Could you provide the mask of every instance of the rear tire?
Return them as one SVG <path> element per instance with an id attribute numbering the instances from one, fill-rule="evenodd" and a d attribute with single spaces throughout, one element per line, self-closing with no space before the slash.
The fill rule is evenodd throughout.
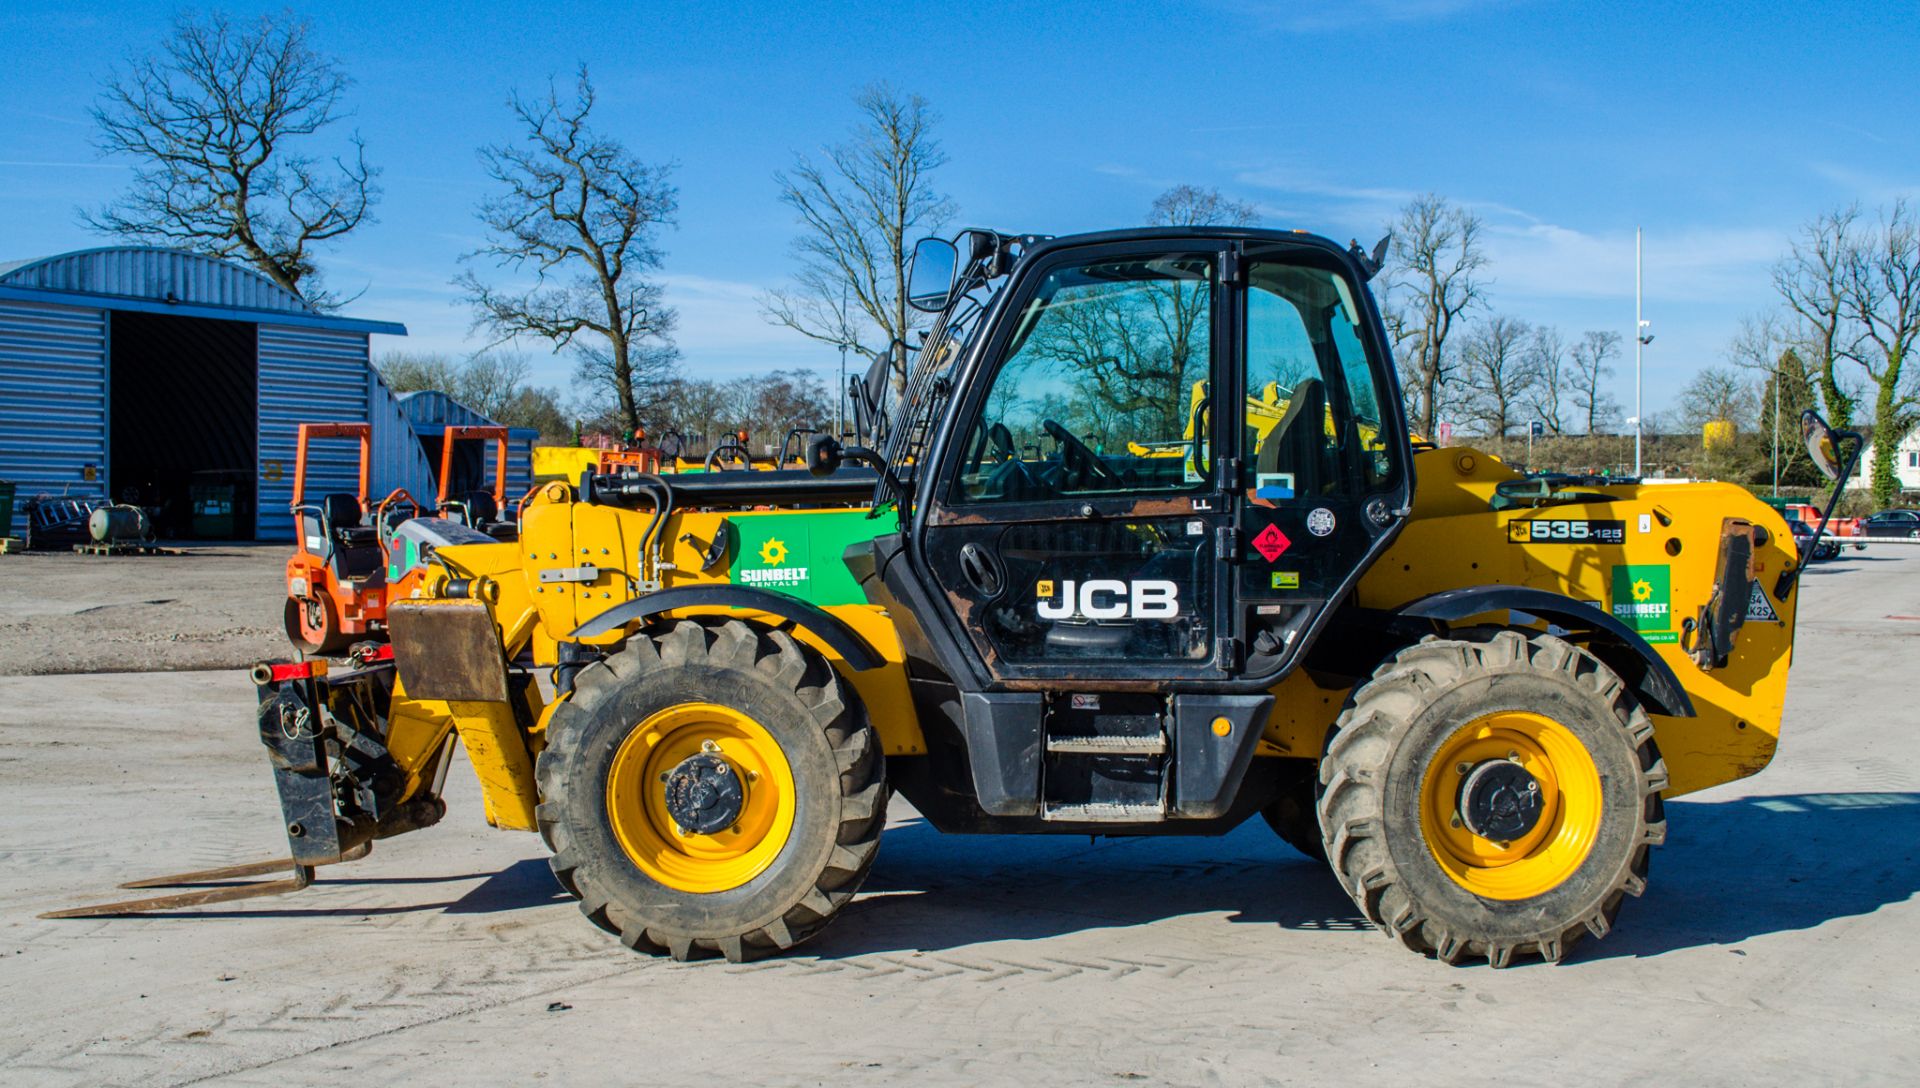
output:
<path id="1" fill-rule="evenodd" d="M 735 962 L 787 950 L 820 931 L 855 894 L 876 856 L 888 795 L 879 745 L 861 707 L 823 657 L 784 634 L 731 620 L 712 626 L 681 620 L 657 638 L 636 634 L 623 650 L 579 672 L 571 698 L 554 712 L 536 772 L 542 798 L 537 815 L 558 882 L 579 898 L 583 914 L 636 950 L 685 960 L 716 952 Z M 755 737 L 703 749 L 728 762 L 746 787 L 742 813 L 734 827 L 702 835 L 648 825 L 646 803 L 622 800 L 662 787 L 656 765 L 624 756 L 636 743 L 667 752 L 675 729 L 697 728 L 702 713 Z M 748 855 L 765 847 L 771 858 L 715 861 L 711 853 L 757 835 L 751 807 L 790 789 L 791 796 L 778 801 L 784 837 L 746 843 Z M 689 720 L 693 725 L 641 725 Z"/>
<path id="2" fill-rule="evenodd" d="M 1654 745 L 1652 722 L 1613 672 L 1585 651 L 1555 637 L 1506 630 L 1480 641 L 1430 639 L 1398 653 L 1355 692 L 1321 767 L 1320 820 L 1335 873 L 1369 920 L 1413 950 L 1452 963 L 1482 958 L 1499 968 L 1526 954 L 1558 962 L 1583 935 L 1606 936 L 1625 897 L 1644 893 L 1650 848 L 1666 837 L 1661 795 L 1668 777 Z M 1545 799 L 1539 823 L 1510 842 L 1481 837 L 1458 819 L 1468 770 L 1511 761 L 1535 771 Z M 1541 747 L 1529 748 L 1525 729 L 1538 730 Z M 1517 761 L 1503 754 L 1511 743 L 1522 751 Z"/>
<path id="3" fill-rule="evenodd" d="M 1289 768 L 1276 796 L 1262 811 L 1262 817 L 1273 831 L 1285 842 L 1307 858 L 1325 864 L 1327 858 L 1318 812 L 1319 783 L 1316 764 L 1304 760 L 1294 761 L 1303 764 L 1297 770 Z"/>

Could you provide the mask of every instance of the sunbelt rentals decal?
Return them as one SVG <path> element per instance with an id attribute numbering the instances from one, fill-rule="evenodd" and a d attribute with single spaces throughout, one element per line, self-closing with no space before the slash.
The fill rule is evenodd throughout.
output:
<path id="1" fill-rule="evenodd" d="M 1617 565 L 1612 568 L 1612 589 L 1611 614 L 1650 643 L 1672 643 L 1678 641 L 1678 634 L 1673 625 L 1670 566 L 1663 564 Z"/>
<path id="2" fill-rule="evenodd" d="M 809 528 L 799 519 L 765 518 L 761 519 L 741 519 L 733 524 L 739 534 L 738 551 L 732 580 L 737 584 L 790 592 L 804 591 L 811 585 L 811 573 L 808 563 L 811 550 Z"/>

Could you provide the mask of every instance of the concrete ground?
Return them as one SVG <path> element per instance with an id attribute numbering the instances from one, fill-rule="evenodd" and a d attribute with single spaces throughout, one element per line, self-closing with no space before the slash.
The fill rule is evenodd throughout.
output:
<path id="1" fill-rule="evenodd" d="M 456 769 L 444 825 L 379 845 L 373 855 L 293 897 L 134 920 L 36 921 L 35 912 L 112 896 L 118 879 L 271 855 L 284 847 L 244 677 L 233 671 L 0 677 L 0 1082 L 27 1085 L 582 1084 L 1231 1084 L 1912 1083 L 1920 1066 L 1920 780 L 1912 685 L 1920 657 L 1920 553 L 1877 546 L 1809 574 L 1782 753 L 1758 778 L 1673 802 L 1647 897 L 1627 904 L 1615 933 L 1558 966 L 1451 968 L 1413 956 L 1367 928 L 1331 878 L 1255 823 L 1219 840 L 942 838 L 900 804 L 864 895 L 803 954 L 751 965 L 677 964 L 633 955 L 584 921 L 551 881 L 538 839 L 484 828 L 472 777 Z M 15 613 L 13 593 L 0 581 L 0 613 Z"/>
<path id="2" fill-rule="evenodd" d="M 166 542 L 182 555 L 101 557 L 62 552 L 32 552 L 0 556 L 0 675 L 237 668 L 268 657 L 290 655 L 282 618 L 285 591 L 284 572 L 290 544 L 203 544 Z"/>

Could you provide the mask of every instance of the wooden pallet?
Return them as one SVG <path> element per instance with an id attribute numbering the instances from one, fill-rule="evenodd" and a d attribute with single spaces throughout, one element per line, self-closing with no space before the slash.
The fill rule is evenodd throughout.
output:
<path id="1" fill-rule="evenodd" d="M 99 556 L 123 556 L 184 555 L 182 550 L 141 543 L 95 543 L 73 544 L 73 549 L 76 554 Z"/>

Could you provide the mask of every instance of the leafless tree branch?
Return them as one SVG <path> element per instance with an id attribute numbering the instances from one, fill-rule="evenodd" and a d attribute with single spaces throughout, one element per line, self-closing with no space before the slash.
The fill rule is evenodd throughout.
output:
<path id="1" fill-rule="evenodd" d="M 264 16 L 247 26 L 217 13 L 202 18 L 180 15 L 158 54 L 133 58 L 110 78 L 92 112 L 101 151 L 135 159 L 133 187 L 117 200 L 80 216 L 91 229 L 126 239 L 243 261 L 318 308 L 333 308 L 341 299 L 320 288 L 312 248 L 368 223 L 380 192 L 359 135 L 350 136 L 351 153 L 321 161 L 296 149 L 300 142 L 346 116 L 339 103 L 350 81 L 334 62 L 311 49 L 309 24 L 288 14 Z"/>
<path id="2" fill-rule="evenodd" d="M 882 357 L 890 344 L 921 324 L 920 315 L 906 306 L 906 286 L 913 242 L 942 228 L 953 215 L 953 204 L 933 188 L 932 174 L 947 160 L 932 132 L 938 120 L 924 99 L 875 83 L 854 99 L 860 119 L 847 141 L 824 149 L 817 157 L 799 156 L 790 170 L 775 174 L 782 201 L 795 211 L 801 230 L 791 247 L 799 266 L 791 287 L 764 295 L 761 306 L 766 319 L 821 342 L 843 347 L 872 359 Z M 904 358 L 894 357 L 895 389 L 905 386 Z"/>
<path id="3" fill-rule="evenodd" d="M 589 124 L 596 93 L 583 65 L 571 98 L 563 99 L 552 82 L 542 98 L 511 97 L 508 105 L 523 130 L 521 141 L 481 149 L 482 163 L 501 191 L 481 203 L 478 215 L 490 235 L 487 244 L 466 257 L 522 279 L 506 286 L 489 281 L 470 268 L 456 279 L 475 311 L 475 324 L 502 341 L 526 335 L 549 340 L 557 350 L 576 347 L 577 373 L 585 385 L 608 394 L 625 429 L 637 429 L 655 391 L 671 376 L 677 353 L 670 340 L 678 315 L 665 304 L 662 285 L 645 277 L 662 264 L 655 234 L 674 220 L 678 192 L 668 181 L 672 166 L 642 163 L 622 142 L 596 132 Z"/>

